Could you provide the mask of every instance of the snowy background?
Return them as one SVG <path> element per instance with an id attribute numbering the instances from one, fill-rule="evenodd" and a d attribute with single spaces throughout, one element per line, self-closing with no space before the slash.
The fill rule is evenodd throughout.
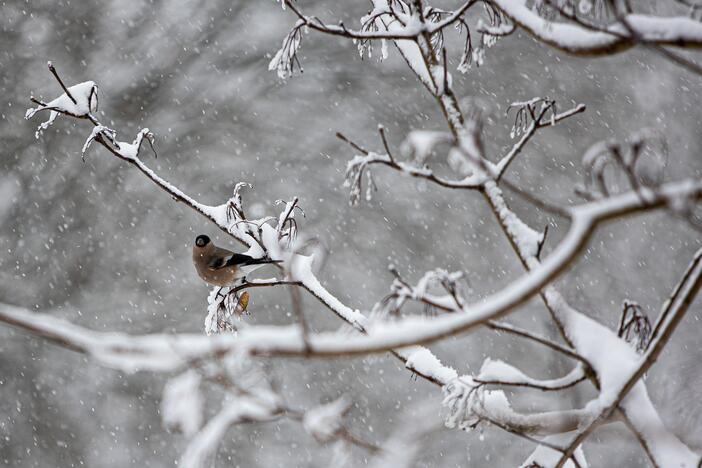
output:
<path id="1" fill-rule="evenodd" d="M 381 65 L 374 59 L 362 61 L 350 42 L 306 34 L 301 59 L 305 71 L 284 83 L 266 67 L 295 19 L 273 1 L 74 1 L 0 2 L 0 301 L 48 312 L 94 329 L 136 332 L 201 332 L 209 289 L 198 279 L 189 256 L 194 237 L 202 232 L 227 245 L 214 228 L 158 190 L 138 172 L 94 146 L 81 163 L 80 150 L 90 124 L 61 118 L 39 141 L 34 138 L 35 123 L 23 120 L 29 96 L 54 97 L 58 91 L 44 64 L 51 59 L 69 84 L 93 79 L 100 87 L 100 108 L 107 122 L 127 139 L 145 125 L 155 133 L 159 159 L 149 162 L 161 175 L 208 204 L 225 201 L 237 181 L 253 183 L 244 200 L 253 215 L 264 215 L 275 200 L 298 196 L 307 216 L 300 230 L 321 240 L 329 253 L 321 278 L 346 304 L 366 310 L 386 294 L 392 279 L 386 268 L 391 261 L 412 281 L 435 267 L 466 271 L 475 298 L 496 290 L 523 271 L 481 198 L 475 193 L 444 190 L 382 170 L 374 171 L 379 190 L 372 202 L 350 208 L 342 174 L 354 151 L 333 136 L 338 130 L 371 148 L 378 148 L 376 128 L 382 122 L 396 147 L 410 129 L 444 129 L 437 107 L 396 54 Z M 484 66 L 453 78 L 457 94 L 485 109 L 487 154 L 501 154 L 508 147 L 511 122 L 503 113 L 510 102 L 543 95 L 556 99 L 562 110 L 584 102 L 588 112 L 540 133 L 510 170 L 513 180 L 548 199 L 577 203 L 572 188 L 583 179 L 579 169 L 582 152 L 599 139 L 625 136 L 642 127 L 655 127 L 667 135 L 670 151 L 666 177 L 701 176 L 700 79 L 643 49 L 601 59 L 572 58 L 546 48 L 517 33 L 488 50 Z M 181 456 L 184 436 L 164 430 L 158 410 L 165 378 L 148 374 L 128 375 L 97 366 L 76 353 L 44 343 L 3 325 L 0 329 L 0 466 L 167 467 Z M 701 241 L 684 224 L 660 213 L 609 226 L 598 233 L 584 257 L 560 283 L 562 291 L 575 306 L 615 328 L 624 298 L 637 301 L 653 317 Z M 440 394 L 426 382 L 413 380 L 395 361 L 380 357 L 337 361 L 272 360 L 272 369 L 290 401 L 305 408 L 347 394 L 355 403 L 350 416 L 354 430 L 369 440 L 383 441 L 406 412 L 411 414 L 422 400 L 435 399 L 438 412 Z M 651 397 L 669 426 L 694 449 L 702 450 L 702 349 L 699 344 L 701 310 L 694 306 L 648 378 Z M 217 466 L 327 466 L 332 450 L 320 446 L 295 424 L 284 421 L 231 428 L 219 451 Z M 419 466 L 516 466 L 530 451 L 530 444 L 490 428 L 482 435 L 445 430 L 430 439 Z M 564 363 L 530 346 L 481 331 L 431 347 L 439 357 L 462 373 L 477 367 L 487 355 L 508 360 L 538 376 L 556 377 L 566 369 Z M 604 448 L 588 452 L 592 466 L 640 466 L 646 459 L 627 432 L 607 427 L 587 442 Z M 252 290 L 251 322 L 280 324 L 291 322 L 288 291 Z M 308 12 L 354 24 L 368 7 L 364 2 L 302 2 Z M 550 334 L 543 305 L 535 301 L 513 316 L 513 321 Z M 338 328 L 338 320 L 307 297 L 313 329 Z M 530 223 L 541 227 L 550 221 L 516 199 L 513 208 Z M 520 404 L 529 409 L 555 407 L 538 392 Z M 563 407 L 583 404 L 588 389 L 559 402 Z M 554 243 L 564 231 L 562 225 L 549 233 Z"/>

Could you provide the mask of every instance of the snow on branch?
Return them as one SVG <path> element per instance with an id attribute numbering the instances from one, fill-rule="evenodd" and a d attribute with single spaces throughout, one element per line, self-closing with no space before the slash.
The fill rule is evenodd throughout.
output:
<path id="1" fill-rule="evenodd" d="M 504 392 L 500 390 L 486 390 L 484 385 L 467 376 L 461 376 L 444 387 L 444 395 L 443 406 L 447 412 L 445 422 L 446 426 L 451 428 L 456 427 L 463 429 L 474 429 L 481 423 L 493 424 L 514 433 L 540 437 L 572 431 L 576 429 L 590 417 L 590 412 L 586 410 L 569 410 L 524 414 L 515 411 L 511 406 Z"/>
<path id="2" fill-rule="evenodd" d="M 566 52 L 579 55 L 601 55 L 621 52 L 636 45 L 639 40 L 628 31 L 626 26 L 619 21 L 605 27 L 600 31 L 591 29 L 579 24 L 555 22 L 542 18 L 539 14 L 528 7 L 526 0 L 489 0 L 512 21 L 539 41 Z M 635 32 L 641 41 L 663 46 L 673 46 L 685 48 L 702 48 L 702 23 L 688 17 L 660 17 L 638 14 L 627 14 L 623 19 Z"/>
<path id="3" fill-rule="evenodd" d="M 344 428 L 344 419 L 351 408 L 351 402 L 346 398 L 342 397 L 330 403 L 315 408 L 308 411 L 304 414 L 302 422 L 305 430 L 320 442 L 328 442 L 337 438 Z"/>
<path id="4" fill-rule="evenodd" d="M 594 362 L 600 362 L 599 368 L 601 373 L 608 367 L 607 380 L 602 379 L 602 386 L 598 399 L 589 405 L 598 409 L 598 413 L 589 424 L 580 430 L 574 438 L 557 466 L 562 466 L 563 459 L 585 440 L 594 429 L 620 405 L 630 424 L 648 449 L 649 456 L 659 465 L 671 465 L 685 467 L 695 467 L 702 461 L 702 457 L 689 449 L 673 435 L 666 431 L 657 413 L 651 404 L 644 385 L 640 380 L 655 362 L 662 351 L 702 286 L 702 249 L 696 253 L 679 286 L 674 289 L 669 305 L 665 304 L 657 335 L 651 342 L 643 355 L 638 356 L 633 349 L 625 350 L 614 340 L 608 340 L 608 344 L 599 349 L 606 349 L 607 357 L 597 355 L 592 357 Z M 618 354 L 626 358 L 617 360 L 617 366 L 612 366 L 611 354 Z M 596 349 L 589 349 L 590 353 L 596 353 Z M 606 338 L 600 334 L 600 339 Z"/>
<path id="5" fill-rule="evenodd" d="M 192 436 L 200 429 L 203 419 L 204 400 L 200 389 L 201 377 L 194 369 L 189 369 L 178 376 L 168 381 L 164 388 L 161 404 L 161 412 L 164 425 L 168 428 L 180 430 L 187 436 Z"/>
<path id="6" fill-rule="evenodd" d="M 249 247 L 249 254 L 255 256 L 269 255 L 274 258 L 281 258 L 284 249 L 280 242 L 285 238 L 289 246 L 297 231 L 297 224 L 293 218 L 293 210 L 298 209 L 296 201 L 288 204 L 278 218 L 278 226 L 274 229 L 266 223 L 276 218 L 269 217 L 258 220 L 248 220 L 245 215 L 240 194 L 245 183 L 236 184 L 233 195 L 227 202 L 217 206 L 208 206 L 197 201 L 159 176 L 138 157 L 138 151 L 144 138 L 151 142 L 152 136 L 147 129 L 141 130 L 132 144 L 116 141 L 116 132 L 103 125 L 93 116 L 83 109 L 75 110 L 64 99 L 58 102 L 63 106 L 57 110 L 67 115 L 90 120 L 97 129 L 90 133 L 86 146 L 96 141 L 115 156 L 135 166 L 161 189 L 208 219 L 225 232 Z M 232 338 L 223 336 L 209 342 L 200 341 L 192 348 L 179 355 L 173 355 L 170 344 L 164 348 L 159 344 L 130 341 L 130 346 L 124 347 L 119 343 L 122 338 L 131 339 L 121 335 L 111 336 L 117 343 L 108 340 L 98 343 L 93 336 L 78 327 L 61 322 L 54 323 L 57 327 L 32 327 L 33 318 L 29 317 L 19 320 L 16 313 L 11 317 L 0 314 L 0 319 L 41 335 L 59 344 L 91 354 L 109 365 L 131 370 L 158 368 L 172 370 L 181 367 L 189 358 L 191 350 L 197 357 L 216 355 L 222 351 L 217 349 L 219 340 L 227 340 Z M 295 279 L 284 278 L 265 281 L 249 281 L 233 288 L 227 294 L 211 299 L 207 318 L 209 332 L 233 330 L 231 318 L 244 310 L 239 294 L 242 288 L 283 285 L 301 286 L 337 315 L 358 330 L 364 332 L 365 317 L 361 313 L 346 306 L 325 289 L 313 273 L 312 267 L 313 257 L 298 255 L 291 273 Z M 452 376 L 455 371 L 446 367 L 427 350 L 423 353 L 431 357 L 407 365 L 416 373 L 435 383 L 444 384 L 436 376 Z M 394 355 L 406 362 L 404 352 L 395 351 Z M 55 70 L 51 67 L 52 72 L 64 89 L 66 89 Z M 27 114 L 31 118 L 38 111 Z"/>
<path id="7" fill-rule="evenodd" d="M 471 174 L 462 179 L 452 180 L 438 176 L 426 165 L 422 159 L 426 158 L 428 151 L 440 142 L 452 142 L 445 133 L 429 135 L 425 133 L 414 133 L 410 135 L 403 145 L 403 152 L 410 154 L 413 158 L 413 162 L 398 161 L 392 154 L 385 138 L 384 129 L 380 127 L 381 136 L 385 149 L 385 153 L 377 153 L 367 150 L 338 132 L 336 137 L 348 143 L 356 150 L 363 154 L 357 155 L 347 163 L 344 186 L 350 188 L 350 205 L 357 205 L 363 192 L 363 179 L 365 174 L 367 181 L 365 200 L 370 201 L 376 188 L 370 168 L 374 165 L 383 165 L 415 178 L 424 179 L 447 188 L 476 190 L 481 188 L 484 178 L 478 174 Z M 430 138 L 431 142 L 425 141 Z"/>
<path id="8" fill-rule="evenodd" d="M 650 367 L 700 285 L 684 282 L 653 331 L 651 344 L 642 357 L 611 331 L 568 306 L 550 284 L 574 260 L 600 222 L 663 206 L 670 209 L 702 198 L 702 183 L 695 181 L 661 184 L 612 196 L 609 192 L 583 205 L 567 209 L 572 224 L 564 240 L 543 263 L 538 259 L 544 239 L 509 209 L 497 184 L 503 171 L 537 129 L 581 111 L 580 106 L 558 115 L 553 104 L 539 106 L 538 100 L 520 104 L 527 118 L 522 138 L 496 167 L 484 158 L 478 119 L 464 118 L 453 91 L 442 30 L 451 24 L 467 28 L 463 15 L 475 1 L 468 1 L 452 13 L 422 8 L 422 2 L 374 0 L 372 13 L 363 18 L 361 31 L 350 31 L 342 24 L 330 27 L 315 17 L 304 16 L 292 2 L 282 0 L 299 18 L 270 65 L 281 76 L 290 76 L 297 58 L 302 33 L 307 29 L 357 40 L 361 54 L 372 40 L 393 40 L 411 69 L 439 103 L 449 127 L 449 160 L 465 162 L 464 180 L 453 182 L 437 178 L 427 167 L 395 161 L 381 130 L 385 154 L 375 154 L 351 143 L 360 153 L 349 166 L 348 177 L 358 200 L 364 173 L 376 163 L 449 187 L 480 189 L 529 273 L 501 291 L 471 305 L 455 290 L 455 279 L 447 272 L 432 272 L 415 287 L 408 287 L 396 296 L 431 301 L 447 308 L 451 299 L 451 313 L 437 318 L 409 317 L 371 323 L 361 312 L 347 307 L 324 288 L 313 272 L 314 257 L 300 254 L 290 245 L 298 229 L 292 215 L 296 203 L 288 202 L 280 216 L 248 221 L 243 210 L 238 184 L 230 201 L 217 206 L 202 205 L 154 173 L 138 156 L 144 138 L 153 144 L 151 132 L 143 128 L 131 144 L 117 141 L 117 132 L 102 125 L 91 113 L 97 108 L 97 88 L 77 85 L 67 89 L 51 65 L 50 69 L 65 93 L 49 103 L 34 100 L 38 107 L 27 112 L 27 119 L 42 110 L 51 110 L 48 126 L 60 114 L 90 120 L 95 127 L 82 151 L 96 141 L 116 156 L 134 165 L 160 188 L 209 219 L 226 232 L 249 247 L 249 254 L 285 260 L 285 276 L 258 283 L 248 282 L 231 289 L 285 284 L 301 286 L 362 334 L 340 338 L 339 333 L 300 334 L 300 326 L 248 326 L 235 335 L 133 335 L 96 333 L 57 319 L 10 307 L 0 306 L 0 319 L 70 348 L 89 353 L 104 364 L 126 370 L 182 371 L 196 363 L 226 360 L 240 362 L 248 356 L 265 355 L 330 357 L 388 351 L 404 361 L 407 367 L 432 382 L 444 385 L 452 419 L 458 426 L 485 421 L 522 435 L 550 436 L 536 443 L 563 453 L 559 465 L 569 460 L 578 467 L 578 439 L 569 447 L 551 444 L 550 437 L 611 419 L 618 404 L 628 424 L 655 460 L 671 461 L 670 449 L 675 449 L 685 463 L 692 459 L 691 452 L 665 429 L 647 397 L 643 383 L 635 373 L 618 394 L 617 372 L 645 360 L 636 370 Z M 483 325 L 500 329 L 494 319 L 508 313 L 535 295 L 540 293 L 572 349 L 562 348 L 583 363 L 565 378 L 538 383 L 551 389 L 578 381 L 585 373 L 602 389 L 596 402 L 584 409 L 526 415 L 515 412 L 503 392 L 485 390 L 485 383 L 516 385 L 537 382 L 506 363 L 486 365 L 485 376 L 501 378 L 481 383 L 468 377 L 458 378 L 454 370 L 442 364 L 429 350 L 418 346 Z M 607 32 L 584 30 L 581 26 L 546 22 L 519 0 L 494 0 L 485 6 L 496 5 L 508 18 L 543 41 L 576 53 L 605 53 L 621 50 L 638 42 L 696 47 L 702 43 L 699 23 L 686 19 L 656 19 L 630 14 Z M 268 402 L 236 390 L 231 405 L 225 402 L 220 413 L 197 432 L 182 462 L 186 466 L 201 466 L 231 423 L 275 418 L 291 412 L 272 399 Z M 478 25 L 486 47 L 498 36 L 510 33 L 514 27 L 495 9 L 490 26 Z M 169 403 L 171 423 L 192 433 L 201 425 L 193 414 L 185 414 Z M 604 334 L 617 350 L 615 359 L 605 362 L 586 336 Z M 172 385 L 170 393 L 196 399 L 197 379 L 186 377 Z M 422 164 L 438 141 L 407 141 L 418 164 Z M 334 404 L 318 414 L 336 414 L 325 427 L 337 428 L 343 406 Z M 439 299 L 426 292 L 428 283 L 440 284 L 448 294 Z M 640 413 L 627 410 L 629 404 L 642 409 Z M 554 345 L 531 336 L 533 340 L 557 349 Z M 466 51 L 472 48 L 469 30 Z M 465 49 L 459 69 L 465 64 Z"/>
<path id="9" fill-rule="evenodd" d="M 61 79 L 52 63 L 48 61 L 48 67 L 64 92 L 58 97 L 47 103 L 43 102 L 32 97 L 31 100 L 38 105 L 37 107 L 26 110 L 25 117 L 28 120 L 38 113 L 44 111 L 49 111 L 49 116 L 48 120 L 40 124 L 35 134 L 37 139 L 41 136 L 42 132 L 52 125 L 56 118 L 61 114 L 78 118 L 83 118 L 93 120 L 92 112 L 97 111 L 98 105 L 98 99 L 97 95 L 98 87 L 93 81 L 88 81 L 77 84 L 67 88 Z"/>
<path id="10" fill-rule="evenodd" d="M 282 47 L 274 56 L 269 63 L 268 70 L 275 70 L 280 78 L 284 79 L 293 75 L 295 65 L 302 72 L 302 67 L 297 56 L 298 50 L 301 44 L 302 36 L 305 25 L 304 20 L 299 20 L 289 33 L 283 40 Z"/>
<path id="11" fill-rule="evenodd" d="M 562 242 L 542 264 L 505 288 L 473 304 L 467 305 L 460 312 L 431 319 L 420 317 L 409 317 L 398 320 L 364 325 L 364 316 L 359 312 L 349 310 L 319 286 L 319 282 L 309 276 L 310 263 L 303 264 L 293 275 L 317 297 L 344 315 L 346 320 L 363 328 L 366 335 L 346 336 L 341 341 L 338 334 L 326 332 L 310 334 L 307 342 L 303 341 L 296 326 L 250 326 L 240 331 L 237 336 L 221 335 L 214 339 L 200 335 L 157 335 L 133 336 L 116 334 L 96 334 L 48 316 L 37 320 L 33 315 L 6 308 L 0 312 L 0 319 L 41 335 L 60 343 L 68 343 L 74 347 L 90 353 L 103 362 L 125 369 L 176 369 L 189 359 L 198 359 L 235 351 L 251 355 L 307 356 L 330 357 L 376 353 L 418 344 L 424 344 L 469 330 L 504 315 L 530 299 L 566 269 L 585 245 L 598 224 L 611 219 L 664 206 L 677 196 L 687 194 L 702 198 L 702 181 L 684 181 L 661 185 L 654 199 L 644 202 L 635 193 L 630 192 L 597 202 L 588 203 L 571 209 L 572 225 Z M 586 358 L 593 349 L 575 346 Z M 577 325 L 586 328 L 584 318 L 579 316 Z M 183 354 L 173 353 L 174 349 L 181 350 Z M 596 328 L 601 326 L 591 321 Z M 597 371 L 606 371 L 606 366 Z"/>
<path id="12" fill-rule="evenodd" d="M 434 34 L 459 21 L 464 14 L 477 1 L 473 0 L 467 1 L 454 11 L 439 15 L 433 15 L 432 18 L 436 20 L 426 24 L 413 23 L 409 25 L 407 19 L 412 7 L 409 3 L 400 0 L 386 3 L 378 2 L 374 4 L 375 9 L 360 21 L 365 27 L 360 30 L 352 30 L 345 27 L 343 23 L 336 25 L 327 25 L 317 17 L 304 15 L 298 7 L 290 0 L 282 0 L 298 17 L 300 22 L 306 26 L 323 33 L 359 40 L 385 39 L 390 40 L 408 40 L 413 39 L 424 33 Z M 371 21 L 375 20 L 392 22 L 396 21 L 402 23 L 402 27 L 392 31 L 387 31 L 370 28 L 365 25 Z"/>
<path id="13" fill-rule="evenodd" d="M 282 411 L 277 400 L 265 401 L 260 397 L 246 396 L 240 396 L 224 402 L 223 406 L 218 414 L 212 418 L 208 422 L 194 437 L 188 445 L 180 460 L 179 465 L 186 468 L 203 468 L 207 466 L 207 461 L 215 452 L 226 431 L 233 425 L 252 421 L 263 422 L 273 420 L 280 416 Z"/>
<path id="14" fill-rule="evenodd" d="M 558 461 L 562 455 L 562 451 L 559 447 L 563 445 L 567 436 L 562 433 L 542 438 L 541 442 L 520 467 L 521 468 L 542 468 L 554 466 Z M 587 468 L 588 465 L 583 452 L 582 447 L 579 447 L 571 458 L 564 464 L 564 468 Z"/>
<path id="15" fill-rule="evenodd" d="M 478 375 L 472 379 L 473 381 L 487 385 L 510 386 L 527 387 L 547 391 L 562 390 L 573 386 L 583 381 L 586 377 L 585 371 L 581 363 L 574 367 L 572 371 L 560 378 L 549 380 L 542 380 L 531 378 L 515 367 L 500 360 L 496 360 L 487 358 L 484 362 Z"/>

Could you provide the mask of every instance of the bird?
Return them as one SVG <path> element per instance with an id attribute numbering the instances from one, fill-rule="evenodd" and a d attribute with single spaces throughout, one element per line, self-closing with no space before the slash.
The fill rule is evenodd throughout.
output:
<path id="1" fill-rule="evenodd" d="M 238 253 L 216 246 L 207 235 L 198 235 L 193 246 L 193 262 L 200 278 L 210 284 L 221 288 L 233 285 L 237 280 L 245 278 L 247 274 L 264 265 L 269 264 L 281 263 L 281 261 L 268 258 L 255 258 L 245 254 Z"/>

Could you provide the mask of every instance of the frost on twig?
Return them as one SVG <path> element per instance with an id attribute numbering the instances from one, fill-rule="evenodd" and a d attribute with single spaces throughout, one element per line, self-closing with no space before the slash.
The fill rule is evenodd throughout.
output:
<path id="1" fill-rule="evenodd" d="M 277 72 L 279 78 L 284 79 L 292 76 L 294 72 L 295 66 L 303 73 L 303 69 L 298 58 L 298 53 L 302 39 L 302 35 L 306 27 L 305 21 L 299 19 L 288 34 L 283 40 L 281 47 L 270 61 L 268 67 L 269 70 Z"/>
<path id="2" fill-rule="evenodd" d="M 516 109 L 515 119 L 509 137 L 514 138 L 521 135 L 522 133 L 526 133 L 531 125 L 539 125 L 546 117 L 548 111 L 551 117 L 550 125 L 555 125 L 555 121 L 557 113 L 556 102 L 548 98 L 535 97 L 527 101 L 520 101 L 511 103 L 505 112 L 509 114 L 512 109 Z"/>
<path id="3" fill-rule="evenodd" d="M 666 140 L 657 130 L 645 128 L 634 133 L 624 141 L 609 140 L 596 142 L 583 155 L 582 164 L 585 169 L 584 185 L 576 187 L 576 193 L 589 200 L 594 200 L 608 197 L 625 189 L 620 188 L 617 182 L 617 176 L 623 176 L 629 188 L 638 192 L 640 196 L 645 198 L 651 195 L 651 190 L 655 190 L 662 182 L 668 156 L 668 146 Z"/>
<path id="4" fill-rule="evenodd" d="M 367 202 L 372 199 L 372 195 L 377 189 L 372 173 L 369 167 L 373 164 L 381 162 L 391 162 L 388 156 L 370 152 L 365 155 L 358 155 L 348 162 L 345 174 L 344 187 L 350 187 L 350 204 L 354 206 L 358 204 L 363 190 L 363 177 L 366 176 L 367 182 L 365 198 Z"/>
<path id="5" fill-rule="evenodd" d="M 81 152 L 81 157 L 84 158 L 86 152 L 94 141 L 99 138 L 103 139 L 115 148 L 114 149 L 121 158 L 135 160 L 138 158 L 141 147 L 144 140 L 148 142 L 155 156 L 156 154 L 154 147 L 154 136 L 148 128 L 140 129 L 132 143 L 121 142 L 116 139 L 117 131 L 99 124 L 92 128 L 91 133 L 85 142 Z"/>
<path id="6" fill-rule="evenodd" d="M 361 18 L 361 31 L 367 33 L 375 33 L 379 31 L 378 23 L 390 24 L 397 21 L 390 10 L 377 8 Z M 361 60 L 366 56 L 371 59 L 373 50 L 373 44 L 371 39 L 357 39 L 357 47 Z M 386 39 L 381 39 L 381 52 L 378 59 L 380 61 L 387 59 L 388 55 L 388 45 Z"/>
<path id="7" fill-rule="evenodd" d="M 593 415 L 591 410 L 570 410 L 539 412 L 528 414 L 519 413 L 513 409 L 505 393 L 501 390 L 487 390 L 486 385 L 476 381 L 468 376 L 460 376 L 443 387 L 444 398 L 443 405 L 445 413 L 445 425 L 450 428 L 459 428 L 465 430 L 474 429 L 482 423 L 494 425 L 510 432 L 532 440 L 536 437 L 543 437 L 570 432 L 575 430 L 583 424 L 591 420 Z"/>
<path id="8" fill-rule="evenodd" d="M 587 21 L 592 19 L 601 20 L 606 19 L 611 16 L 610 2 L 606 0 L 536 0 L 535 5 L 538 12 L 546 18 L 552 18 L 554 13 L 558 13 L 564 17 L 583 24 Z M 591 28 L 598 27 L 592 23 Z"/>
<path id="9" fill-rule="evenodd" d="M 466 38 L 457 69 L 462 73 L 467 73 L 474 63 L 478 68 L 484 64 L 486 49 L 495 45 L 500 37 L 510 34 L 514 31 L 514 27 L 510 23 L 497 8 L 487 2 L 483 2 L 484 9 L 487 22 L 482 18 L 479 17 L 476 30 L 481 34 L 479 45 L 474 46 L 468 25 L 464 20 L 457 21 L 456 28 L 460 33 L 464 28 L 466 32 Z"/>
<path id="10" fill-rule="evenodd" d="M 389 270 L 395 276 L 388 295 L 375 305 L 371 315 L 375 318 L 384 319 L 388 316 L 395 317 L 399 316 L 402 308 L 408 300 L 424 303 L 427 312 L 437 309 L 444 311 L 459 311 L 465 304 L 464 276 L 463 272 L 449 272 L 443 269 L 437 269 L 426 272 L 420 280 L 413 286 L 403 279 L 393 265 L 389 265 Z M 437 293 L 436 289 L 440 289 L 441 293 Z"/>
<path id="11" fill-rule="evenodd" d="M 205 326 L 205 332 L 209 335 L 224 332 L 232 332 L 238 329 L 233 319 L 240 319 L 243 314 L 247 312 L 250 296 L 248 292 L 244 291 L 239 294 L 234 288 L 229 288 L 228 292 L 224 293 L 221 291 L 225 288 L 214 287 L 210 293 L 207 300 L 208 302 L 207 313 L 204 324 Z"/>
<path id="12" fill-rule="evenodd" d="M 86 151 L 87 151 L 93 142 L 98 136 L 102 136 L 104 138 L 112 144 L 119 150 L 119 145 L 116 140 L 116 131 L 102 125 L 98 125 L 92 128 L 91 133 L 85 142 L 82 148 L 81 153 L 81 157 L 84 159 Z"/>
<path id="13" fill-rule="evenodd" d="M 482 421 L 473 409 L 484 392 L 482 385 L 473 381 L 469 376 L 462 376 L 449 383 L 443 387 L 444 398 L 442 404 L 446 411 L 445 422 L 446 427 L 451 428 L 470 429 L 474 428 Z"/>

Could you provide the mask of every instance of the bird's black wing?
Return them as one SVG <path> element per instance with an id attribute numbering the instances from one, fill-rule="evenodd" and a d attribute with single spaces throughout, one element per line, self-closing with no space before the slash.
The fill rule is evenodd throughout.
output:
<path id="1" fill-rule="evenodd" d="M 257 259 L 252 257 L 248 255 L 237 253 L 235 253 L 227 258 L 223 259 L 225 262 L 225 266 L 240 265 L 249 265 L 259 263 L 265 263 L 260 260 L 264 259 Z"/>
<path id="2" fill-rule="evenodd" d="M 215 270 L 231 266 L 235 266 L 252 265 L 272 263 L 279 263 L 267 258 L 255 258 L 245 254 L 235 253 L 225 257 L 216 257 L 209 263 L 208 267 Z"/>
<path id="3" fill-rule="evenodd" d="M 211 261 L 208 264 L 208 268 L 212 270 L 214 270 L 222 268 L 226 266 L 227 266 L 227 257 L 213 257 Z"/>

